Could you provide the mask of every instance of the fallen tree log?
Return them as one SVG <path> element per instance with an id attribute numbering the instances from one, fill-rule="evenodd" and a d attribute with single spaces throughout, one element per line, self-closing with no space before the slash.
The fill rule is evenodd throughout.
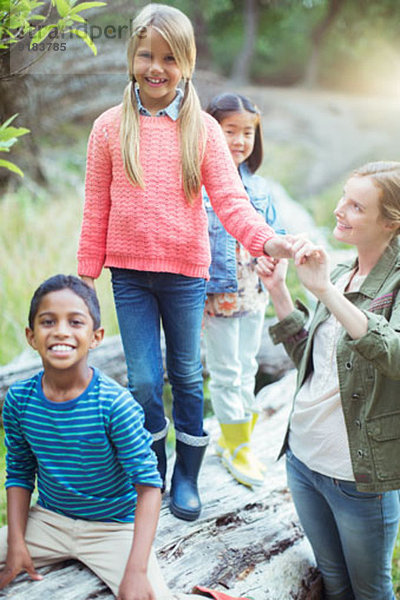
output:
<path id="1" fill-rule="evenodd" d="M 127 383 L 127 375 L 125 359 L 120 336 L 116 335 L 105 338 L 99 347 L 90 352 L 90 363 L 97 367 L 125 387 Z M 1 407 L 8 389 L 14 382 L 30 377 L 42 368 L 40 357 L 32 349 L 28 349 L 15 360 L 8 364 L 0 367 L 0 407 Z M 263 342 L 257 358 L 259 364 L 260 372 L 270 374 L 276 379 L 293 367 L 293 363 L 289 359 L 281 346 L 273 346 L 268 333 L 268 328 L 273 319 L 265 319 Z M 202 344 L 201 356 L 204 367 L 204 375 L 207 375 L 204 344 Z M 165 342 L 162 338 L 162 351 L 165 358 Z"/>
<path id="2" fill-rule="evenodd" d="M 219 589 L 234 596 L 243 596 L 259 600 L 318 600 L 321 596 L 321 582 L 315 569 L 311 549 L 300 528 L 286 484 L 283 461 L 275 462 L 284 433 L 294 387 L 294 373 L 292 370 L 286 377 L 260 391 L 259 397 L 263 412 L 255 429 L 254 448 L 268 468 L 265 484 L 253 491 L 237 483 L 221 465 L 211 443 L 208 448 L 199 483 L 203 506 L 201 518 L 193 523 L 177 520 L 168 510 L 168 491 L 164 498 L 155 545 L 166 580 L 173 590 L 189 593 L 196 584 Z M 26 575 L 20 575 L 14 583 L 0 593 L 0 598 L 11 598 L 15 600 L 41 600 L 49 598 L 53 600 L 110 600 L 114 597 L 91 572 L 80 564 L 70 562 L 40 570 L 45 576 L 42 581 L 31 582 Z M 206 426 L 214 442 L 219 434 L 216 418 L 206 419 Z M 173 460 L 169 459 L 168 473 L 171 473 Z"/>
<path id="3" fill-rule="evenodd" d="M 126 374 L 126 366 L 120 335 L 106 337 L 100 346 L 90 352 L 90 364 L 99 368 L 121 384 L 125 386 L 127 381 Z M 30 377 L 42 368 L 41 360 L 37 353 L 29 349 L 15 360 L 8 364 L 0 367 L 0 407 L 3 402 L 8 388 L 15 382 Z"/>

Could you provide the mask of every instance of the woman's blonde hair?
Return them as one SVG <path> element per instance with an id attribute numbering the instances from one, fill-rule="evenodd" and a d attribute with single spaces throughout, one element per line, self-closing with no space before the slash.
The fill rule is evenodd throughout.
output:
<path id="1" fill-rule="evenodd" d="M 143 175 L 140 160 L 139 137 L 139 113 L 134 91 L 135 80 L 133 70 L 134 57 L 140 40 L 146 33 L 146 28 L 151 27 L 161 35 L 170 47 L 184 81 L 184 92 L 179 113 L 178 123 L 180 135 L 183 184 L 185 195 L 189 202 L 200 192 L 201 184 L 201 165 L 204 149 L 204 138 L 205 134 L 200 102 L 192 82 L 192 77 L 195 65 L 196 49 L 193 28 L 189 19 L 178 9 L 161 4 L 151 3 L 144 7 L 132 23 L 133 31 L 128 44 L 127 55 L 130 80 L 124 91 L 123 104 L 123 111 L 120 130 L 120 139 L 125 171 L 132 184 L 144 187 Z"/>
<path id="2" fill-rule="evenodd" d="M 353 171 L 352 176 L 367 176 L 371 178 L 376 186 L 380 189 L 380 210 L 382 218 L 388 222 L 393 224 L 397 223 L 397 227 L 394 231 L 394 235 L 400 235 L 400 162 L 392 161 L 378 161 L 368 163 Z"/>

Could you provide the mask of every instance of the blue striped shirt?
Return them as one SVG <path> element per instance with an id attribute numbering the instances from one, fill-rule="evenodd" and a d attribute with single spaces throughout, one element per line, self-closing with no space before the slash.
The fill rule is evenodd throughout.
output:
<path id="1" fill-rule="evenodd" d="M 91 520 L 133 522 L 137 495 L 133 484 L 161 487 L 156 458 L 151 449 L 152 437 L 143 427 L 144 411 L 127 390 L 94 368 L 93 377 L 86 390 L 77 398 L 62 402 L 54 402 L 47 399 L 43 393 L 42 382 L 43 370 L 29 379 L 14 384 L 8 391 L 3 408 L 3 419 L 7 452 L 6 466 L 7 470 L 6 487 L 16 486 L 34 490 L 36 476 L 39 495 L 38 504 L 45 508 L 72 518 Z"/>

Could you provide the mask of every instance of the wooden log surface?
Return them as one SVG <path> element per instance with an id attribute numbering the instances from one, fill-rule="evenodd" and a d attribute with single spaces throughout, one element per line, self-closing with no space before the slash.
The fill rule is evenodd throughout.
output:
<path id="1" fill-rule="evenodd" d="M 320 598 L 320 580 L 315 570 L 311 550 L 300 528 L 286 484 L 284 460 L 276 461 L 285 430 L 294 387 L 294 372 L 292 371 L 281 380 L 262 389 L 258 395 L 263 411 L 254 431 L 254 448 L 267 467 L 265 484 L 253 491 L 237 483 L 222 466 L 212 446 L 219 434 L 219 428 L 215 418 L 207 419 L 206 426 L 212 439 L 207 451 L 199 482 L 203 510 L 199 520 L 191 523 L 179 520 L 172 516 L 168 508 L 168 491 L 164 497 L 155 545 L 163 572 L 171 589 L 189 593 L 197 583 L 219 589 L 234 596 L 247 596 L 257 600 L 316 600 Z M 26 575 L 20 575 L 14 584 L 0 592 L 0 598 L 11 598 L 15 600 L 110 600 L 114 597 L 97 578 L 79 563 L 72 562 L 43 570 L 44 580 L 32 583 Z M 171 457 L 168 462 L 168 473 L 170 477 L 173 461 Z"/>
<path id="2" fill-rule="evenodd" d="M 90 363 L 106 373 L 125 387 L 127 383 L 127 374 L 125 360 L 120 335 L 106 337 L 99 347 L 90 352 Z M 263 341 L 258 354 L 257 359 L 261 373 L 266 373 L 276 378 L 280 377 L 294 366 L 289 359 L 281 345 L 275 347 L 269 337 L 268 327 L 276 321 L 275 319 L 265 319 Z M 1 407 L 8 389 L 14 382 L 30 377 L 42 368 L 40 357 L 29 347 L 23 354 L 9 364 L 0 367 L 0 407 Z M 204 344 L 202 341 L 201 356 L 204 367 L 204 375 L 207 375 Z M 165 343 L 162 335 L 162 350 L 165 366 Z"/>
<path id="3" fill-rule="evenodd" d="M 126 386 L 126 366 L 120 335 L 105 337 L 100 346 L 90 352 L 90 363 L 102 370 L 121 384 Z M 37 353 L 31 349 L 27 349 L 22 355 L 12 362 L 6 365 L 0 367 L 0 407 L 2 404 L 7 391 L 11 384 L 17 381 L 30 377 L 42 368 L 41 360 Z"/>

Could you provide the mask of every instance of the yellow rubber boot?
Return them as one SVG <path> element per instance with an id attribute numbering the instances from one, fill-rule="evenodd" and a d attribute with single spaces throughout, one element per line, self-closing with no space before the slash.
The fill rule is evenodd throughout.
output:
<path id="1" fill-rule="evenodd" d="M 252 422 L 251 431 L 252 433 L 254 429 L 259 417 L 259 413 L 257 412 L 252 412 Z M 266 474 L 267 469 L 263 462 L 257 457 L 254 457 L 262 473 Z"/>
<path id="2" fill-rule="evenodd" d="M 227 448 L 227 446 L 223 435 L 222 432 L 218 440 L 215 445 L 215 451 L 218 456 L 222 457 L 223 453 Z"/>
<path id="3" fill-rule="evenodd" d="M 251 487 L 261 485 L 264 480 L 264 476 L 257 463 L 257 459 L 252 452 L 250 446 L 250 440 L 252 428 L 252 417 L 250 416 L 243 420 L 232 423 L 224 424 L 220 424 L 225 448 L 222 453 L 221 458 L 224 465 L 230 472 L 236 480 L 245 485 Z"/>

